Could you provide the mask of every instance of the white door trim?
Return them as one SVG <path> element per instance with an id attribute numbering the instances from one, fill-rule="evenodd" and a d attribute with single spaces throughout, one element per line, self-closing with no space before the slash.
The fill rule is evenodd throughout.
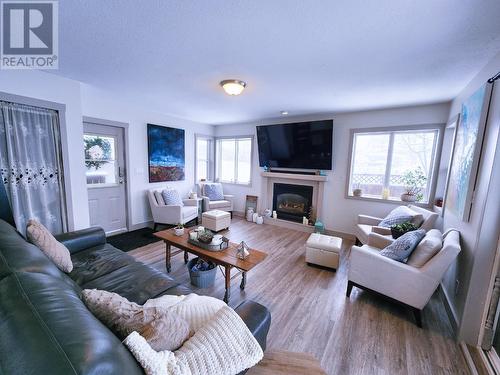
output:
<path id="1" fill-rule="evenodd" d="M 130 161 L 129 146 L 129 136 L 128 132 L 129 124 L 127 123 L 116 121 L 98 118 L 87 116 L 82 116 L 82 123 L 84 122 L 107 126 L 119 127 L 124 129 L 124 140 L 123 138 L 124 146 L 125 177 L 125 186 L 126 222 L 127 231 L 131 230 L 131 202 L 130 179 L 129 180 L 130 174 L 129 166 L 131 165 Z"/>

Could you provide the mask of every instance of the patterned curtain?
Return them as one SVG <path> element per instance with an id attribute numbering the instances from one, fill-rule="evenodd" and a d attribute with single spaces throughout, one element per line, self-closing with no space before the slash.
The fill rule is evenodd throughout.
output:
<path id="1" fill-rule="evenodd" d="M 1 178 L 10 201 L 17 229 L 20 233 L 25 234 L 26 222 L 32 218 L 37 220 L 47 227 L 52 233 L 60 233 L 66 230 L 66 218 L 62 179 L 62 169 L 59 136 L 59 120 L 57 111 L 41 108 L 0 101 L 0 162 Z"/>

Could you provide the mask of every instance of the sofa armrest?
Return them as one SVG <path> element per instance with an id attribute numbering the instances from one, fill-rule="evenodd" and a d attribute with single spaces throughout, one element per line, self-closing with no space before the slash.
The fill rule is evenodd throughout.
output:
<path id="1" fill-rule="evenodd" d="M 372 232 L 383 235 L 392 235 L 392 233 L 390 228 L 377 226 L 373 226 L 372 228 Z"/>
<path id="2" fill-rule="evenodd" d="M 267 336 L 271 322 L 271 315 L 268 309 L 264 306 L 256 302 L 249 300 L 248 299 L 233 309 L 241 318 L 247 326 L 252 334 L 256 339 L 264 351 L 266 348 Z"/>
<path id="3" fill-rule="evenodd" d="M 104 244 L 106 243 L 106 237 L 105 233 L 103 229 L 99 227 L 92 227 L 86 229 L 70 232 L 59 234 L 55 236 L 56 239 L 67 247 L 71 254 L 79 252 L 88 248 Z"/>
<path id="4" fill-rule="evenodd" d="M 378 225 L 382 219 L 380 218 L 375 217 L 366 215 L 358 215 L 358 224 L 361 224 L 374 226 L 378 226 Z"/>
<path id="5" fill-rule="evenodd" d="M 375 247 L 379 249 L 383 249 L 393 243 L 393 239 L 377 233 L 371 232 L 368 236 L 368 240 L 367 244 L 370 246 Z"/>
<path id="6" fill-rule="evenodd" d="M 183 199 L 183 202 L 185 206 L 197 206 L 197 201 L 199 200 L 195 199 Z"/>

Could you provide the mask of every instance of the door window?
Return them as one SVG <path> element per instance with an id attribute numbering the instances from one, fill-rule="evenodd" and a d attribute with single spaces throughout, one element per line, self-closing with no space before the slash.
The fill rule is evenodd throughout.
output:
<path id="1" fill-rule="evenodd" d="M 88 134 L 84 134 L 84 146 L 87 186 L 93 186 L 107 184 L 118 184 L 118 168 L 116 154 L 116 141 L 114 137 Z"/>

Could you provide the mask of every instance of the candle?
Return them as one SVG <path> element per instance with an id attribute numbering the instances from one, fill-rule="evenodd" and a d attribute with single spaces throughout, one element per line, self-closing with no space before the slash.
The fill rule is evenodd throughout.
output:
<path id="1" fill-rule="evenodd" d="M 390 192 L 388 188 L 384 188 L 382 192 L 382 198 L 384 199 L 388 199 L 389 197 Z"/>
<path id="2" fill-rule="evenodd" d="M 272 214 L 273 219 L 277 219 L 277 212 L 274 210 Z"/>
<path id="3" fill-rule="evenodd" d="M 188 234 L 190 235 L 190 239 L 193 240 L 197 240 L 197 233 L 196 231 L 192 231 Z"/>

